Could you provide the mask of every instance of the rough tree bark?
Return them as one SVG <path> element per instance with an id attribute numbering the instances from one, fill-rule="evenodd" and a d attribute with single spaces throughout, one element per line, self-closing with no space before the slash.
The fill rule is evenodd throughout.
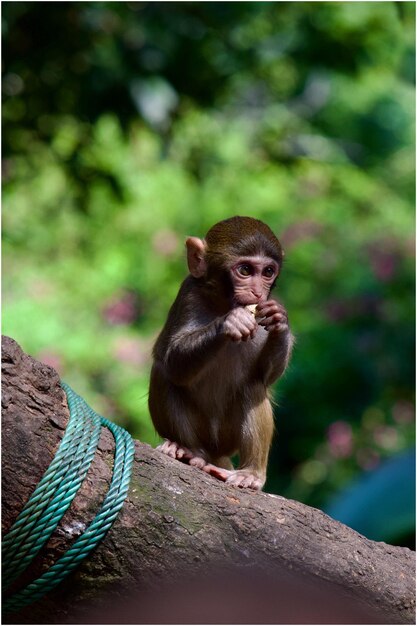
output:
<path id="1" fill-rule="evenodd" d="M 282 624 L 369 623 L 414 624 L 415 589 L 414 576 L 415 554 L 408 549 L 371 541 L 313 508 L 276 496 L 229 487 L 200 471 L 165 456 L 137 441 L 133 475 L 128 498 L 117 520 L 101 544 L 73 575 L 42 600 L 17 614 L 3 618 L 5 623 L 183 623 L 264 623 Z M 68 420 L 66 401 L 56 371 L 24 354 L 13 339 L 3 338 L 3 476 L 3 532 L 7 532 L 54 456 Z M 80 491 L 48 544 L 33 564 L 23 583 L 32 579 L 53 563 L 85 528 L 97 512 L 111 479 L 113 440 L 107 429 L 103 429 L 98 452 Z"/>

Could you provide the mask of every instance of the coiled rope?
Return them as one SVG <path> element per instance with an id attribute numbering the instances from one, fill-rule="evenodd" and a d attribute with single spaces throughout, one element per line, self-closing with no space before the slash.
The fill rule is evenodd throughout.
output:
<path id="1" fill-rule="evenodd" d="M 70 419 L 56 455 L 21 512 L 2 542 L 2 565 L 3 593 L 29 565 L 50 537 L 73 500 L 85 477 L 96 452 L 102 426 L 107 427 L 113 434 L 115 441 L 115 454 L 112 481 L 100 511 L 85 531 L 65 554 L 38 578 L 23 589 L 6 598 L 3 604 L 4 613 L 14 612 L 39 599 L 56 586 L 97 546 L 113 523 L 122 507 L 128 491 L 134 456 L 134 442 L 127 431 L 94 412 L 66 383 L 60 383 L 66 394 L 70 413 Z"/>

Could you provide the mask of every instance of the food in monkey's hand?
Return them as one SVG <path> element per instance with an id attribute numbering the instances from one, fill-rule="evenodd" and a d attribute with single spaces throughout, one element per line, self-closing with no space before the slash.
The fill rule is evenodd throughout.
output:
<path id="1" fill-rule="evenodd" d="M 249 304 L 251 305 L 247 305 L 246 308 L 250 313 L 256 317 L 256 314 L 257 304 Z"/>

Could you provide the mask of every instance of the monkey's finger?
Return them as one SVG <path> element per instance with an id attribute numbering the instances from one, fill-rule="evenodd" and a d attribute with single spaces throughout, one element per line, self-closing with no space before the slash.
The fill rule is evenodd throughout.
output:
<path id="1" fill-rule="evenodd" d="M 288 323 L 288 319 L 287 316 L 281 313 L 276 313 L 276 312 L 267 316 L 258 322 L 261 325 L 267 326 L 273 323 Z"/>
<path id="2" fill-rule="evenodd" d="M 263 304 L 258 305 L 259 309 L 262 306 L 276 306 L 280 308 L 284 309 L 284 306 L 278 301 L 274 299 L 270 299 L 272 300 L 266 300 L 268 301 L 261 303 Z"/>
<path id="3" fill-rule="evenodd" d="M 232 341 L 237 342 L 241 340 L 242 338 L 242 333 L 238 325 L 234 325 L 228 324 L 225 328 L 225 333 Z"/>
<path id="4" fill-rule="evenodd" d="M 275 313 L 280 313 L 286 315 L 286 310 L 283 306 L 279 305 L 277 303 L 273 303 L 265 305 L 258 311 L 264 315 L 269 315 Z"/>
<path id="5" fill-rule="evenodd" d="M 276 302 L 272 301 L 268 301 L 257 306 L 256 314 L 263 314 L 267 311 L 273 309 L 277 309 L 279 306 Z"/>
<path id="6" fill-rule="evenodd" d="M 267 332 L 278 333 L 276 334 L 281 333 L 288 332 L 289 328 L 288 324 L 286 323 L 280 323 L 276 324 L 273 324 L 268 327 L 266 327 Z"/>
<path id="7" fill-rule="evenodd" d="M 266 320 L 270 319 L 275 315 L 286 315 L 281 312 L 271 308 L 262 313 L 257 316 L 256 320 L 258 324 L 262 325 L 264 324 Z"/>
<path id="8" fill-rule="evenodd" d="M 251 334 L 255 329 L 256 327 L 256 323 L 252 323 L 251 319 L 249 324 L 242 322 L 239 321 L 236 325 L 236 329 L 239 333 L 242 341 L 246 341 L 250 338 Z"/>
<path id="9" fill-rule="evenodd" d="M 257 324 L 254 328 L 250 329 L 246 329 L 246 330 L 242 338 L 244 342 L 245 341 L 248 341 L 249 339 L 253 339 L 257 331 Z"/>
<path id="10" fill-rule="evenodd" d="M 270 330 L 273 326 L 280 324 L 288 326 L 288 322 L 286 319 L 278 318 L 268 318 L 266 319 L 260 323 L 266 330 Z"/>
<path id="11" fill-rule="evenodd" d="M 269 301 L 258 306 L 257 311 L 257 315 L 268 315 L 273 312 L 279 312 L 285 314 L 286 314 L 286 310 L 284 306 L 274 301 Z"/>
<path id="12" fill-rule="evenodd" d="M 266 308 L 273 307 L 277 307 L 281 306 L 277 301 L 273 300 L 267 300 L 269 301 L 264 301 L 259 303 L 257 306 L 257 312 L 258 312 Z"/>

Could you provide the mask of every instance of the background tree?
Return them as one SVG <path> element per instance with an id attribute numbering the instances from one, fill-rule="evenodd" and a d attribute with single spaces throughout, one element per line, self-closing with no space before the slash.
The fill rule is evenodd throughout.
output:
<path id="1" fill-rule="evenodd" d="M 360 489 L 347 502 L 343 519 L 375 539 L 411 544 L 414 515 L 413 456 L 406 453 L 414 444 L 414 61 L 415 5 L 411 2 L 338 3 L 252 2 L 122 2 L 3 2 L 3 265 L 3 331 L 18 340 L 27 352 L 53 365 L 98 411 L 117 419 L 143 441 L 157 443 L 146 408 L 151 346 L 185 271 L 183 240 L 186 234 L 202 236 L 213 222 L 236 213 L 262 218 L 280 235 L 288 257 L 277 291 L 287 306 L 298 341 L 291 368 L 277 390 L 277 434 L 266 489 L 324 508 L 343 487 L 363 475 L 366 501 L 382 491 L 384 497 L 365 512 L 368 517 L 353 522 L 349 517 L 359 510 Z M 387 473 L 383 461 L 394 456 Z"/>

